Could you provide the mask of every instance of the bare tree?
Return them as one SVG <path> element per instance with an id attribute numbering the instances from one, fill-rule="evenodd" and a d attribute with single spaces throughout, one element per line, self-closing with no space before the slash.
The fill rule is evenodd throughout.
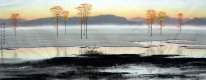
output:
<path id="1" fill-rule="evenodd" d="M 161 11 L 161 12 L 158 13 L 158 20 L 160 27 L 160 34 L 162 37 L 162 31 L 164 24 L 164 22 L 166 18 L 166 13 Z"/>
<path id="2" fill-rule="evenodd" d="M 2 63 L 4 63 L 4 50 L 3 52 L 4 48 L 4 44 L 6 43 L 5 40 L 6 42 L 5 38 L 6 34 L 5 29 L 5 23 L 3 23 L 1 27 L 1 55 Z"/>
<path id="3" fill-rule="evenodd" d="M 66 21 L 67 22 L 69 18 L 69 11 L 63 11 L 62 14 L 62 16 L 64 20 L 65 30 L 65 34 L 67 34 L 66 27 L 66 23 L 67 25 Z"/>
<path id="4" fill-rule="evenodd" d="M 17 23 L 19 22 L 19 14 L 18 13 L 15 13 L 11 14 L 11 23 L 14 27 L 15 33 L 15 38 L 16 36 Z"/>
<path id="5" fill-rule="evenodd" d="M 152 9 L 149 9 L 146 14 L 146 23 L 150 29 L 150 36 L 152 36 L 152 26 L 156 18 L 156 11 Z"/>
<path id="6" fill-rule="evenodd" d="M 15 39 L 16 39 L 17 31 L 17 24 L 19 21 L 20 14 L 18 13 L 15 13 L 11 14 L 11 23 L 14 27 L 15 33 Z M 15 58 L 17 58 L 17 52 L 15 48 L 14 57 Z M 15 40 L 15 41 L 16 41 L 16 40 Z"/>
<path id="7" fill-rule="evenodd" d="M 182 30 L 183 20 L 183 13 L 178 13 L 177 15 L 178 19 L 178 23 L 179 31 L 179 36 Z M 178 50 L 178 54 L 181 54 L 182 53 L 182 49 L 180 41 L 180 39 L 177 41 L 179 41 Z"/>
<path id="8" fill-rule="evenodd" d="M 147 18 L 145 18 L 145 22 L 147 27 L 148 27 L 148 31 L 147 31 L 149 35 L 150 33 L 150 23 Z"/>
<path id="9" fill-rule="evenodd" d="M 56 18 L 54 21 L 55 21 L 55 23 L 57 31 L 57 39 L 58 37 L 58 31 L 59 33 L 58 29 L 59 25 L 58 27 L 59 19 L 59 17 L 62 11 L 63 11 L 62 7 L 58 6 L 53 6 L 55 7 L 50 8 L 50 10 L 52 13 Z"/>
<path id="10" fill-rule="evenodd" d="M 3 48 L 3 32 L 2 28 L 3 28 L 1 24 L 1 59 L 3 64 L 4 59 Z"/>
<path id="11" fill-rule="evenodd" d="M 84 36 L 86 36 L 86 40 L 88 35 L 87 34 L 88 18 L 90 13 L 91 13 L 92 5 L 85 3 L 86 4 L 82 4 L 76 8 L 78 11 L 78 15 L 80 20 L 81 30 L 81 38 L 82 40 L 82 36 L 83 32 L 84 32 Z M 84 31 L 83 30 L 84 27 Z"/>
<path id="12" fill-rule="evenodd" d="M 178 26 L 180 30 L 181 33 L 181 28 L 183 24 L 183 13 L 179 13 L 177 14 L 178 20 L 179 26 Z"/>
<path id="13" fill-rule="evenodd" d="M 67 22 L 69 19 L 69 11 L 62 11 L 62 13 L 61 13 L 64 21 L 65 29 L 65 36 L 67 33 L 67 28 L 66 30 Z M 67 57 L 67 47 L 65 47 L 64 50 L 65 57 Z"/>
<path id="14" fill-rule="evenodd" d="M 161 38 L 160 42 L 160 46 L 159 51 L 161 55 L 163 52 L 162 38 L 162 30 L 164 26 L 164 22 L 166 18 L 167 17 L 165 12 L 160 11 L 157 16 L 158 17 L 157 20 L 158 18 L 158 23 L 160 27 L 160 34 Z"/>
<path id="15" fill-rule="evenodd" d="M 81 34 L 81 40 L 82 38 L 82 31 L 83 21 L 83 17 L 82 13 L 78 13 L 77 15 L 79 16 L 80 24 L 81 32 L 80 36 Z M 78 6 L 78 8 L 79 8 L 79 7 Z"/>
<path id="16" fill-rule="evenodd" d="M 84 4 L 84 5 L 86 9 L 85 16 L 85 20 L 86 24 L 85 22 L 86 29 L 85 33 L 86 31 L 86 40 L 88 36 L 87 35 L 88 33 L 87 32 L 88 20 L 89 14 L 91 13 L 92 5 L 88 4 Z"/>
<path id="17" fill-rule="evenodd" d="M 148 34 L 150 32 L 150 36 L 151 36 L 150 40 L 148 40 L 148 45 L 149 49 L 148 50 L 149 52 L 154 53 L 153 49 L 152 48 L 152 28 L 153 30 L 152 26 L 155 21 L 156 17 L 156 11 L 152 9 L 148 9 L 150 10 L 147 10 L 145 20 L 148 27 Z M 150 46 L 149 47 L 149 42 L 150 42 Z M 149 30 L 150 28 L 150 31 Z"/>

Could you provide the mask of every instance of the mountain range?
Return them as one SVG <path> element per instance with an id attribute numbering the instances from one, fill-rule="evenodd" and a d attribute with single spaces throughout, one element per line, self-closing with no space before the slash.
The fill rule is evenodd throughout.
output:
<path id="1" fill-rule="evenodd" d="M 145 24 L 144 18 L 140 17 L 133 18 L 131 19 L 127 19 L 124 17 L 112 15 L 98 15 L 100 16 L 95 16 L 89 17 L 88 22 L 88 24 L 93 25 L 103 25 L 108 24 L 125 25 L 140 25 Z M 32 26 L 49 25 L 53 25 L 54 23 L 54 19 L 56 18 L 52 17 L 47 17 L 49 18 L 42 18 L 30 20 L 22 19 L 20 19 L 18 25 L 21 26 Z M 194 19 L 185 18 L 184 21 L 184 25 L 206 25 L 206 18 L 192 18 Z M 67 25 L 79 25 L 80 23 L 79 18 L 77 17 L 72 17 L 67 21 Z M 170 25 L 176 25 L 178 22 L 179 21 L 175 18 L 173 18 L 167 17 L 165 21 L 165 24 Z M 0 23 L 4 23 L 3 22 L 7 24 L 10 24 L 10 20 L 8 19 L 0 19 Z M 61 17 L 59 17 L 59 24 L 62 25 L 64 24 L 63 18 Z"/>

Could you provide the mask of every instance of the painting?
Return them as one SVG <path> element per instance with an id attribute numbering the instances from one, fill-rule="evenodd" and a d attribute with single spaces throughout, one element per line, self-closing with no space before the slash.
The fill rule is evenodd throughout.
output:
<path id="1" fill-rule="evenodd" d="M 0 80 L 205 80 L 206 78 L 206 10 L 204 9 L 206 6 L 206 1 L 202 0 L 0 0 Z"/>

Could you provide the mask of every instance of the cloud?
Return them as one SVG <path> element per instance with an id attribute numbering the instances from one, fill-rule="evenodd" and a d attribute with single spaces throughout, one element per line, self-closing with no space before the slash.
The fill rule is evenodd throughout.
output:
<path id="1" fill-rule="evenodd" d="M 5 8 L 13 6 L 17 6 L 22 4 L 22 0 L 11 0 L 13 1 L 9 0 L 1 0 L 0 6 L 1 8 Z"/>

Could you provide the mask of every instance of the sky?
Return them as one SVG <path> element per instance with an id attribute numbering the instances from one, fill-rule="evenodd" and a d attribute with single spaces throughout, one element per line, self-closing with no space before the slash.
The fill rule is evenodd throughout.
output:
<path id="1" fill-rule="evenodd" d="M 30 19 L 42 18 L 47 17 L 51 17 L 52 15 L 49 9 L 53 6 L 61 6 L 66 10 L 70 11 L 70 16 L 76 16 L 77 12 L 76 7 L 83 3 L 88 3 L 92 5 L 92 11 L 91 16 L 101 15 L 110 14 L 126 17 L 128 19 L 134 18 L 137 17 L 144 17 L 148 9 L 153 9 L 157 11 L 157 12 L 162 11 L 166 12 L 169 17 L 176 17 L 177 13 L 180 12 L 184 13 L 185 17 L 189 18 L 200 17 L 206 17 L 206 10 L 204 9 L 206 6 L 206 0 L 0 0 L 0 18 L 9 18 L 11 13 L 19 13 L 21 17 L 21 18 Z"/>

